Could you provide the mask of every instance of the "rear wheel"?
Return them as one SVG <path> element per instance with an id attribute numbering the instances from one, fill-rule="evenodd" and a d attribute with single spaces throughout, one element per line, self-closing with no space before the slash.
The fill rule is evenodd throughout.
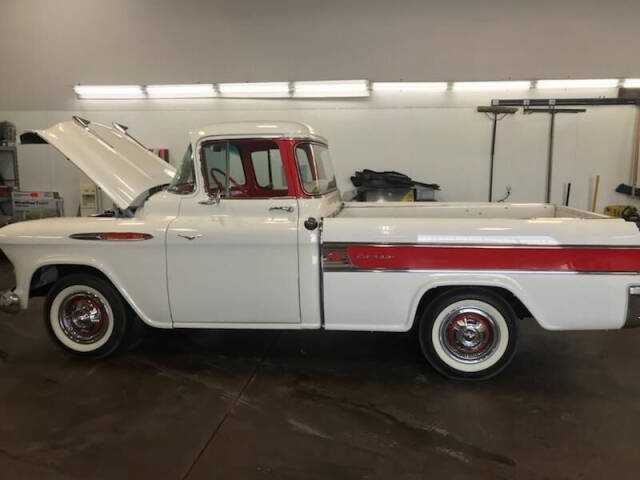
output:
<path id="1" fill-rule="evenodd" d="M 125 304 L 118 292 L 110 283 L 96 276 L 83 274 L 65 276 L 53 286 L 47 297 L 44 310 L 44 319 L 48 330 L 57 345 L 66 351 L 79 356 L 94 358 L 101 358 L 111 355 L 123 342 L 129 326 L 128 312 Z"/>
<path id="2" fill-rule="evenodd" d="M 501 297 L 488 290 L 478 288 L 454 290 L 440 296 L 424 311 L 420 320 L 419 337 L 422 350 L 426 358 L 435 369 L 446 376 L 458 379 L 485 379 L 496 375 L 508 365 L 515 354 L 518 334 L 518 320 L 511 306 Z"/>

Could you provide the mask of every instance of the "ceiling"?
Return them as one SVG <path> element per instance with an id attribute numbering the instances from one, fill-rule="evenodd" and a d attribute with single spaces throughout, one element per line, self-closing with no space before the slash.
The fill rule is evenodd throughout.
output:
<path id="1" fill-rule="evenodd" d="M 71 88 L 75 84 L 129 84 L 340 79 L 403 80 L 474 80 L 613 77 L 640 77 L 640 58 L 637 54 L 637 20 L 640 16 L 640 1 L 542 0 L 525 2 L 517 0 L 356 0 L 303 2 L 290 0 L 184 0 L 180 1 L 162 0 L 2 0 L 0 12 L 0 44 L 3 58 L 0 67 L 0 109 L 39 110 L 78 108 Z"/>

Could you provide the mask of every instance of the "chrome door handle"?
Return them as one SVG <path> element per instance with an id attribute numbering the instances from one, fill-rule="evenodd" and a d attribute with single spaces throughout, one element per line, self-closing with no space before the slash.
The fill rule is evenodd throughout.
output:
<path id="1" fill-rule="evenodd" d="M 177 234 L 177 236 L 188 240 L 194 240 L 194 239 L 202 237 L 202 235 L 200 234 L 193 235 L 183 234 Z"/>
<path id="2" fill-rule="evenodd" d="M 290 206 L 274 206 L 269 208 L 269 211 L 277 211 L 275 210 L 284 211 L 290 213 L 294 211 L 294 207 Z"/>

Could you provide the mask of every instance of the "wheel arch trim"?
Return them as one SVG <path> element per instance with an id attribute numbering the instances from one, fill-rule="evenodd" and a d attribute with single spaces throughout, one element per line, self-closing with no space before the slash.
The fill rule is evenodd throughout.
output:
<path id="1" fill-rule="evenodd" d="M 150 326 L 157 328 L 173 328 L 165 323 L 155 321 L 150 318 L 146 314 L 134 300 L 127 290 L 122 284 L 115 273 L 104 264 L 91 259 L 88 261 L 81 261 L 77 259 L 69 258 L 59 258 L 44 261 L 30 265 L 30 274 L 24 276 L 22 283 L 17 278 L 17 283 L 16 292 L 20 298 L 21 302 L 21 309 L 27 309 L 30 296 L 30 290 L 33 277 L 39 270 L 46 267 L 69 266 L 83 267 L 97 271 L 109 281 L 120 294 L 133 311 L 137 314 L 142 321 Z"/>
<path id="2" fill-rule="evenodd" d="M 489 290 L 501 290 L 510 294 L 531 313 L 534 319 L 544 328 L 544 323 L 540 320 L 539 313 L 526 293 L 526 291 L 520 286 L 518 282 L 504 275 L 479 275 L 471 277 L 468 274 L 463 276 L 459 275 L 448 276 L 421 284 L 412 300 L 407 321 L 407 330 L 411 329 L 419 319 L 417 318 L 423 309 L 433 302 L 431 301 L 440 295 L 436 295 L 426 303 L 422 300 L 428 297 L 429 293 L 437 289 L 443 290 L 465 288 L 485 288 Z"/>

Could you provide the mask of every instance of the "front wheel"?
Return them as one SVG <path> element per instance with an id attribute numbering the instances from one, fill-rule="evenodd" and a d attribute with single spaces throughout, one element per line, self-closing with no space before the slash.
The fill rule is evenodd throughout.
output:
<path id="1" fill-rule="evenodd" d="M 129 321 L 125 304 L 118 292 L 110 283 L 96 276 L 83 274 L 65 276 L 53 286 L 47 297 L 44 310 L 44 318 L 47 329 L 56 344 L 68 352 L 82 357 L 101 358 L 111 355 L 122 344 L 128 329 Z"/>
<path id="2" fill-rule="evenodd" d="M 501 297 L 488 290 L 479 288 L 455 290 L 441 295 L 424 311 L 420 320 L 419 337 L 422 350 L 429 363 L 438 371 L 448 377 L 458 379 L 485 379 L 496 375 L 508 365 L 515 354 L 518 334 L 518 319 L 511 306 Z"/>

